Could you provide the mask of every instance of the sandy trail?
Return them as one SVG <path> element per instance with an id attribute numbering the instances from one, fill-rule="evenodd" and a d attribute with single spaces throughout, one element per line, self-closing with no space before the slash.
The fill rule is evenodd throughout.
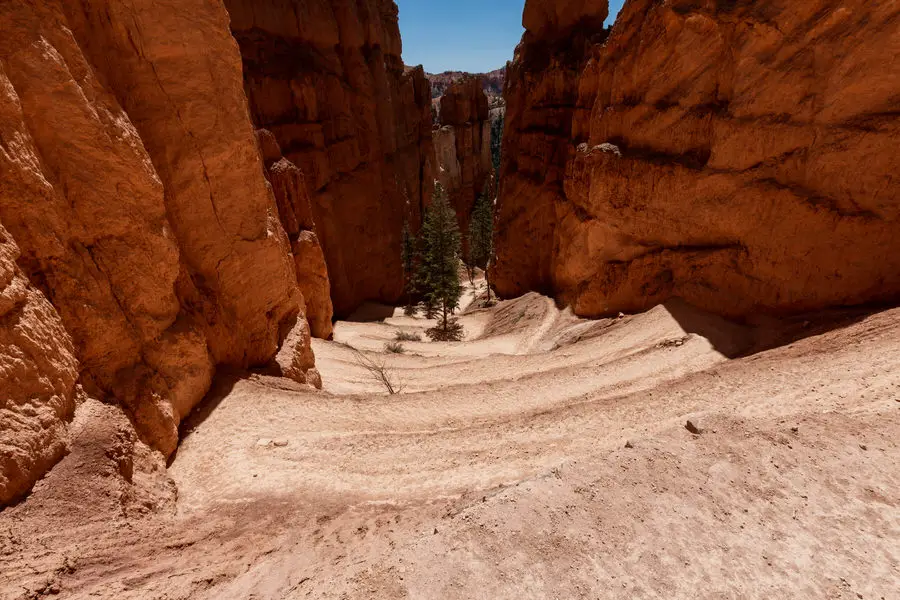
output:
<path id="1" fill-rule="evenodd" d="M 535 293 L 490 309 L 468 311 L 461 318 L 470 339 L 457 345 L 405 341 L 406 354 L 388 356 L 390 367 L 406 386 L 403 394 L 390 396 L 355 362 L 351 346 L 377 358 L 398 330 L 421 333 L 430 323 L 395 312 L 380 322 L 338 322 L 334 342 L 315 342 L 317 361 L 326 383 L 324 392 L 298 391 L 266 377 L 221 377 L 209 403 L 190 420 L 183 443 L 167 473 L 177 487 L 177 501 L 156 500 L 157 510 L 134 515 L 134 500 L 154 504 L 133 490 L 125 501 L 106 492 L 92 517 L 67 516 L 42 486 L 25 503 L 0 513 L 0 597 L 36 597 L 52 588 L 69 598 L 900 598 L 900 310 L 885 311 L 843 322 L 781 323 L 774 329 L 740 327 L 674 302 L 640 315 L 602 321 L 581 321 Z M 160 489 L 160 473 L 147 473 L 127 488 Z M 768 350 L 759 350 L 783 334 L 801 338 Z M 706 430 L 697 437 L 683 427 L 690 416 Z"/>

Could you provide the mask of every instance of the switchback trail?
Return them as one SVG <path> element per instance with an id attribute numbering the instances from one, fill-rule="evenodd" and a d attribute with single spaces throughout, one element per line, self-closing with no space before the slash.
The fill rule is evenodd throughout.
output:
<path id="1" fill-rule="evenodd" d="M 139 473 L 132 484 L 112 486 L 113 472 L 93 488 L 115 490 L 77 525 L 40 486 L 25 503 L 1 513 L 0 597 L 28 598 L 52 587 L 68 598 L 856 598 L 897 599 L 900 564 L 900 309 L 835 322 L 832 318 L 753 327 L 736 325 L 675 302 L 643 314 L 602 321 L 579 320 L 538 294 L 462 314 L 468 340 L 457 344 L 403 342 L 405 353 L 386 355 L 382 347 L 400 331 L 423 335 L 430 322 L 396 313 L 383 321 L 337 323 L 334 342 L 314 342 L 326 390 L 317 393 L 262 376 L 222 377 L 207 406 L 188 422 L 179 452 L 166 474 Z M 389 395 L 354 358 L 353 347 L 380 361 L 406 386 L 400 395 Z M 698 436 L 684 428 L 689 418 L 703 430 Z M 155 510 L 134 511 L 140 498 Z M 178 492 L 166 497 L 169 476 Z"/>

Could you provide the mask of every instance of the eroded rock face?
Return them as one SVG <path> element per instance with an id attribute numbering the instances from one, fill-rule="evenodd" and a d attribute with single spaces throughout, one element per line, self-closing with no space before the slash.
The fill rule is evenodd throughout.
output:
<path id="1" fill-rule="evenodd" d="M 335 314 L 346 315 L 367 299 L 393 303 L 401 297 L 403 286 L 400 244 L 404 219 L 415 225 L 421 221 L 421 209 L 430 199 L 433 178 L 430 103 L 430 87 L 422 69 L 406 69 L 402 63 L 397 7 L 392 0 L 362 0 L 350 3 L 333 0 L 226 0 L 234 36 L 239 41 L 244 67 L 245 86 L 256 126 L 272 131 L 286 158 L 302 170 L 311 199 L 313 217 L 328 266 Z"/>
<path id="2" fill-rule="evenodd" d="M 542 34 L 527 30 L 513 60 L 508 66 L 505 91 L 506 110 L 495 238 L 497 260 L 492 271 L 492 284 L 501 296 L 514 297 L 531 290 L 553 296 L 556 291 L 552 260 L 556 253 L 557 209 L 567 203 L 563 188 L 570 150 L 573 146 L 573 118 L 577 108 L 579 79 L 589 56 L 592 40 L 601 41 L 606 34 L 595 28 L 605 15 L 606 0 L 594 3 L 605 11 L 589 14 L 588 18 L 561 29 L 554 29 L 551 22 L 530 25 Z M 543 15 L 554 4 L 527 2 L 526 10 Z"/>
<path id="3" fill-rule="evenodd" d="M 597 24 L 599 2 L 587 2 L 584 23 L 549 13 L 540 2 L 529 1 L 525 11 L 527 31 L 508 75 L 508 109 L 497 246 L 499 259 L 492 278 L 502 295 L 513 296 L 531 288 L 552 293 L 583 315 L 593 316 L 643 310 L 677 295 L 698 306 L 730 316 L 800 311 L 900 298 L 900 204 L 897 200 L 900 139 L 900 64 L 882 59 L 900 50 L 900 7 L 890 3 L 815 1 L 799 3 L 629 0 L 605 44 Z M 569 33 L 558 31 L 558 23 L 569 23 Z M 571 43 L 580 31 L 587 43 Z"/>
<path id="4" fill-rule="evenodd" d="M 31 284 L 16 264 L 20 251 L 10 235 L 0 224 L 0 383 L 0 506 L 12 501 L 29 489 L 44 472 L 64 455 L 67 445 L 66 423 L 71 420 L 75 408 L 74 389 L 78 371 L 78 364 L 71 339 L 56 311 L 40 291 Z"/>
<path id="5" fill-rule="evenodd" d="M 478 77 L 467 76 L 451 84 L 440 98 L 439 125 L 434 132 L 434 141 L 438 181 L 443 185 L 459 218 L 461 231 L 466 232 L 473 207 L 479 195 L 483 192 L 492 172 L 490 143 L 491 137 L 489 107 L 482 80 Z"/>
<path id="6" fill-rule="evenodd" d="M 80 381 L 89 395 L 117 400 L 125 408 L 143 439 L 165 454 L 173 452 L 178 440 L 177 425 L 207 392 L 216 364 L 240 367 L 267 364 L 294 322 L 304 318 L 290 245 L 265 178 L 243 90 L 241 62 L 224 7 L 215 1 L 87 0 L 82 2 L 9 0 L 0 6 L 0 218 L 22 252 L 16 263 L 33 286 L 40 289 L 58 313 L 80 363 Z M 48 393 L 34 398 L 63 420 L 71 411 Z M 47 348 L 47 356 L 67 356 L 68 346 L 61 340 L 58 348 Z M 63 385 L 52 388 L 54 397 L 66 398 Z M 3 375 L 2 397 L 14 383 Z M 7 428 L 0 429 L 0 443 L 6 443 Z"/>
<path id="7" fill-rule="evenodd" d="M 272 186 L 281 222 L 290 240 L 298 284 L 304 299 L 311 334 L 317 338 L 330 339 L 333 334 L 333 308 L 330 293 L 330 283 L 324 255 L 316 234 L 310 199 L 302 172 L 292 163 L 283 156 L 274 135 L 266 130 L 257 130 L 257 137 L 266 167 L 266 175 Z"/>

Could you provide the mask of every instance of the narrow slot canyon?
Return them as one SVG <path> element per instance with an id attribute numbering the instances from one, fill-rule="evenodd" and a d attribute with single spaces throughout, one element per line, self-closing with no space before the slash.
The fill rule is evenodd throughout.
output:
<path id="1" fill-rule="evenodd" d="M 900 61 L 900 4 L 859 0 L 526 0 L 446 6 L 413 0 L 4 0 L 0 16 L 0 599 L 586 598 L 897 598 L 900 563 Z"/>

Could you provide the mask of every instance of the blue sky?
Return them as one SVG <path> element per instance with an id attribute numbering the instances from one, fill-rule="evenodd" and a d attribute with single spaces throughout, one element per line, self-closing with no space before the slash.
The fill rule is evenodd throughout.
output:
<path id="1" fill-rule="evenodd" d="M 428 72 L 437 73 L 449 70 L 476 72 L 486 72 L 502 67 L 510 59 L 522 35 L 521 20 L 524 0 L 396 0 L 400 10 L 400 25 L 403 42 L 403 60 L 408 65 L 423 64 Z M 610 0 L 610 22 L 614 19 L 624 0 Z"/>

